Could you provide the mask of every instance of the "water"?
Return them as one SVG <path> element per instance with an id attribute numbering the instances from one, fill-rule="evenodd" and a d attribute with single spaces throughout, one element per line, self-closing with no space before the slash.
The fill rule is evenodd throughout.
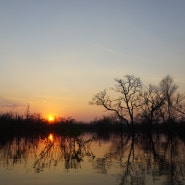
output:
<path id="1" fill-rule="evenodd" d="M 57 185 L 61 184 L 68 185 L 121 185 L 125 184 L 160 185 L 176 185 L 185 184 L 185 142 L 179 138 L 157 133 L 151 135 L 141 134 L 135 134 L 135 136 L 131 136 L 130 134 L 121 134 L 117 135 L 111 134 L 104 137 L 96 134 L 88 133 L 75 137 L 56 135 L 53 132 L 45 136 L 25 137 L 17 136 L 1 140 L 0 143 L 0 185 Z"/>

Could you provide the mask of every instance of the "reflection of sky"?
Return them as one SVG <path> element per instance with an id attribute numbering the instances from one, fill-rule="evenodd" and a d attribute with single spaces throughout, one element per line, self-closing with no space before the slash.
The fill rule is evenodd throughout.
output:
<path id="1" fill-rule="evenodd" d="M 132 2 L 107 0 L 99 1 L 59 1 L 57 0 L 44 2 L 35 0 L 28 2 L 20 0 L 14 1 L 7 0 L 0 3 L 0 21 L 1 25 L 0 34 L 0 75 L 1 97 L 14 101 L 18 99 L 18 104 L 26 104 L 31 102 L 31 107 L 33 112 L 37 111 L 45 114 L 51 112 L 60 113 L 66 116 L 70 116 L 80 119 L 92 119 L 100 112 L 88 105 L 88 102 L 96 92 L 106 87 L 112 86 L 114 77 L 121 77 L 127 73 L 131 73 L 142 78 L 146 82 L 157 83 L 165 74 L 171 74 L 177 83 L 185 89 L 183 81 L 184 77 L 185 60 L 185 14 L 184 10 L 185 6 L 185 1 L 173 1 L 169 0 L 149 2 L 145 0 Z"/>

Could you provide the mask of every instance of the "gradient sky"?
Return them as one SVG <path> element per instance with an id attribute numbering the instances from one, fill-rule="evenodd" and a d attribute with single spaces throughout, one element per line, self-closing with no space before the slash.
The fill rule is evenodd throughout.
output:
<path id="1" fill-rule="evenodd" d="M 103 89 L 114 85 L 114 78 L 120 78 L 127 74 L 133 74 L 141 78 L 144 83 L 158 83 L 166 74 L 170 74 L 179 86 L 181 90 L 185 90 L 185 10 L 185 0 L 157 0 L 153 1 L 143 0 L 63 0 L 0 0 L 0 110 L 5 111 L 10 110 L 19 112 L 20 110 L 24 112 L 29 102 L 31 112 L 38 112 L 45 116 L 49 114 L 53 114 L 66 117 L 70 116 L 78 120 L 91 120 L 106 113 L 101 109 L 88 103 L 96 93 Z"/>

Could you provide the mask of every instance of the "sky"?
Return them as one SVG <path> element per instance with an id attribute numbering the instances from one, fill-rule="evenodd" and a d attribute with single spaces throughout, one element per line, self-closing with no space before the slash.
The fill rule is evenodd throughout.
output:
<path id="1" fill-rule="evenodd" d="M 90 105 L 89 102 L 96 93 L 106 88 L 114 86 L 114 78 L 121 78 L 127 74 L 133 74 L 141 79 L 145 83 L 157 84 L 165 75 L 170 74 L 179 86 L 180 90 L 185 90 L 185 10 L 185 0 L 157 0 L 153 1 L 145 0 L 53 0 L 0 0 L 0 112 L 6 111 L 25 112 L 29 103 L 30 111 L 40 113 L 45 117 L 50 114 L 57 116 L 68 117 L 83 121 L 89 121 L 106 113 L 103 109 Z"/>

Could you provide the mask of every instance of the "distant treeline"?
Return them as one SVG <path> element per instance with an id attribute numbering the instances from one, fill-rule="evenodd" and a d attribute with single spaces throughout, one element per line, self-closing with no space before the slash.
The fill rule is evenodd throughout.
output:
<path id="1" fill-rule="evenodd" d="M 42 118 L 39 114 L 30 114 L 25 116 L 21 116 L 13 113 L 11 112 L 6 112 L 8 113 L 4 113 L 0 114 L 0 134 L 6 135 L 9 136 L 17 134 L 24 136 L 29 135 L 47 134 L 53 132 L 64 135 L 67 135 L 76 136 L 84 132 L 92 132 L 96 131 L 103 132 L 115 131 L 116 132 L 120 131 L 120 127 L 121 128 L 129 129 L 126 125 L 125 128 L 120 122 L 116 122 L 112 117 L 105 117 L 105 116 L 99 119 L 96 119 L 90 122 L 82 122 L 76 121 L 76 120 L 69 117 L 70 118 L 56 118 L 56 120 L 52 122 L 52 123 L 47 120 Z"/>
<path id="2" fill-rule="evenodd" d="M 185 122 L 182 121 L 177 123 L 176 122 L 169 124 L 149 124 L 145 122 L 136 124 L 134 125 L 134 129 L 132 129 L 126 124 L 124 124 L 118 120 L 111 116 L 103 116 L 102 118 L 96 119 L 88 123 L 84 122 L 79 122 L 74 119 L 70 118 L 65 118 L 57 119 L 54 123 L 49 123 L 47 120 L 43 119 L 37 114 L 30 115 L 26 117 L 15 115 L 11 113 L 4 113 L 0 115 L 0 139 L 8 139 L 15 136 L 24 137 L 43 136 L 50 134 L 48 133 L 53 133 L 65 136 L 77 137 L 83 133 L 95 133 L 101 137 L 105 137 L 105 138 L 109 136 L 109 134 L 133 133 L 133 130 L 136 132 L 146 133 L 147 134 L 153 131 L 155 132 L 164 133 L 181 136 L 185 136 L 184 131 L 185 133 Z"/>

